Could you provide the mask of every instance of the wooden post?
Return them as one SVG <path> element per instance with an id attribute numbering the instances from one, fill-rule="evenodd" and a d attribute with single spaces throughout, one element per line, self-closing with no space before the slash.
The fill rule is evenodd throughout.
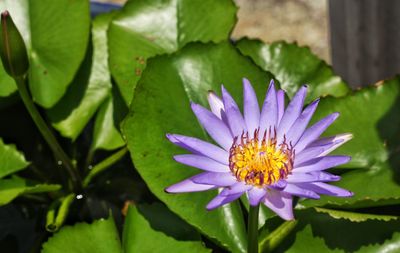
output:
<path id="1" fill-rule="evenodd" d="M 400 0 L 329 0 L 329 12 L 330 30 L 331 52 L 333 67 L 336 73 L 346 81 L 353 87 L 365 86 L 376 82 L 380 80 L 389 78 L 400 73 Z"/>

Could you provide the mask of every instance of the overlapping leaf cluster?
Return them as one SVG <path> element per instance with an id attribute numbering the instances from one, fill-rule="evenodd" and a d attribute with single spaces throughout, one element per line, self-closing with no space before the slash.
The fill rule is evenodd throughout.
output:
<path id="1" fill-rule="evenodd" d="M 336 152 L 353 156 L 352 162 L 336 171 L 343 177 L 337 184 L 356 193 L 351 199 L 325 197 L 320 200 L 299 200 L 296 205 L 297 223 L 284 223 L 265 208 L 261 212 L 260 249 L 290 252 L 395 252 L 400 249 L 400 225 L 397 214 L 400 210 L 400 85 L 398 77 L 353 92 L 345 82 L 333 73 L 331 68 L 308 49 L 294 43 L 278 42 L 267 44 L 257 40 L 245 38 L 232 42 L 229 36 L 235 25 L 237 8 L 231 0 L 143 0 L 129 1 L 121 10 L 97 16 L 90 22 L 88 1 L 82 0 L 34 1 L 22 0 L 6 0 L 0 3 L 0 8 L 9 10 L 22 34 L 27 46 L 30 59 L 29 84 L 34 101 L 39 105 L 53 127 L 73 153 L 84 153 L 88 156 L 77 155 L 76 162 L 80 166 L 105 150 L 110 151 L 126 145 L 131 154 L 132 162 L 127 170 L 136 170 L 150 191 L 147 196 L 138 198 L 139 202 L 157 202 L 152 205 L 130 207 L 124 223 L 122 243 L 112 217 L 90 223 L 64 227 L 44 244 L 42 252 L 81 252 L 85 251 L 106 252 L 210 252 L 210 248 L 235 252 L 246 252 L 245 207 L 237 202 L 208 213 L 203 206 L 216 194 L 211 192 L 176 195 L 169 195 L 164 192 L 164 187 L 196 173 L 196 170 L 174 162 L 171 156 L 183 151 L 168 143 L 164 133 L 171 132 L 208 139 L 190 110 L 189 101 L 207 105 L 207 90 L 219 91 L 220 84 L 224 84 L 237 101 L 242 101 L 241 78 L 246 77 L 252 82 L 261 102 L 270 79 L 274 78 L 290 97 L 303 84 L 309 84 L 309 101 L 322 96 L 314 121 L 334 111 L 340 112 L 341 116 L 327 131 L 327 135 L 346 132 L 353 133 L 354 139 Z M 66 192 L 55 180 L 43 180 L 30 174 L 41 174 L 57 170 L 51 162 L 48 168 L 39 168 L 34 164 L 43 164 L 37 157 L 42 141 L 35 137 L 34 149 L 27 148 L 29 134 L 38 135 L 33 130 L 19 138 L 7 128 L 7 117 L 19 104 L 15 85 L 0 66 L 0 99 L 3 139 L 17 142 L 31 163 L 12 145 L 0 141 L 0 205 L 5 205 L 19 196 L 29 197 L 36 193 L 51 192 L 45 197 L 56 198 Z M 100 181 L 93 181 L 87 189 L 99 187 Z M 70 216 L 69 224 L 79 220 Z M 26 119 L 12 121 L 25 123 Z"/>

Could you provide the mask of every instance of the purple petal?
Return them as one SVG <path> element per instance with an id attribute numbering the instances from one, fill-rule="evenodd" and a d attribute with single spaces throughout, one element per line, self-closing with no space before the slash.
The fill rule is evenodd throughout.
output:
<path id="1" fill-rule="evenodd" d="M 266 194 L 266 190 L 261 188 L 255 187 L 254 187 L 249 191 L 248 192 L 248 196 L 249 202 L 251 206 L 257 206 L 262 200 L 264 198 Z"/>
<path id="2" fill-rule="evenodd" d="M 225 187 L 230 186 L 236 183 L 237 181 L 235 177 L 229 172 L 230 173 L 223 173 L 209 172 L 205 172 L 192 177 L 192 181 L 199 184 L 216 185 L 214 186 Z"/>
<path id="3" fill-rule="evenodd" d="M 278 115 L 277 100 L 275 88 L 273 79 L 271 80 L 267 93 L 266 97 L 263 104 L 260 117 L 260 132 L 262 135 L 266 129 L 267 131 L 271 128 L 272 131 L 276 127 Z"/>
<path id="4" fill-rule="evenodd" d="M 250 83 L 247 79 L 243 79 L 244 101 L 244 117 L 248 131 L 249 133 L 253 133 L 259 126 L 260 114 L 260 110 L 256 94 L 253 88 Z"/>
<path id="5" fill-rule="evenodd" d="M 273 184 L 268 186 L 269 188 L 277 190 L 281 190 L 285 188 L 287 184 L 286 180 L 280 180 L 278 181 Z"/>
<path id="6" fill-rule="evenodd" d="M 303 173 L 315 171 L 319 171 L 338 166 L 346 163 L 350 161 L 351 157 L 347 156 L 323 156 L 325 157 L 320 157 L 312 159 L 299 165 L 295 164 L 293 171 L 297 173 L 301 172 Z"/>
<path id="7" fill-rule="evenodd" d="M 243 193 L 249 190 L 254 187 L 252 185 L 248 185 L 242 182 L 238 182 L 233 185 L 225 188 L 220 194 L 221 196 L 225 196 L 234 194 Z"/>
<path id="8" fill-rule="evenodd" d="M 305 149 L 295 156 L 295 164 L 300 164 L 308 161 L 315 158 L 320 157 L 325 155 L 323 154 L 327 154 L 336 147 L 342 145 L 343 141 L 344 140 L 337 140 L 333 142 L 325 145 L 323 145 L 312 147 L 310 146 Z"/>
<path id="9" fill-rule="evenodd" d="M 203 107 L 197 104 L 192 103 L 192 109 L 195 114 L 202 125 L 213 139 L 222 147 L 226 150 L 229 150 L 233 143 L 233 139 L 229 129 L 219 118 L 209 111 Z"/>
<path id="10" fill-rule="evenodd" d="M 304 173 L 293 173 L 286 179 L 288 183 L 295 183 L 314 182 L 325 182 L 336 181 L 340 180 L 340 176 L 337 176 L 329 173 L 317 171 L 316 172 Z"/>
<path id="11" fill-rule="evenodd" d="M 283 116 L 285 108 L 285 92 L 282 90 L 278 90 L 277 95 L 278 114 L 278 119 L 277 124 L 278 126 Z"/>
<path id="12" fill-rule="evenodd" d="M 222 101 L 213 91 L 209 91 L 208 94 L 207 98 L 210 106 L 211 111 L 220 119 L 222 119 L 222 114 L 224 114 L 224 106 Z"/>
<path id="13" fill-rule="evenodd" d="M 273 190 L 269 190 L 266 195 L 263 201 L 264 204 L 278 215 L 285 220 L 293 220 L 294 218 L 293 212 L 292 199 L 293 199 L 291 195 L 283 192 Z"/>
<path id="14" fill-rule="evenodd" d="M 217 161 L 224 164 L 229 165 L 229 153 L 221 148 L 215 145 L 196 138 L 181 135 L 173 134 L 167 134 L 166 136 L 171 142 L 196 154 L 201 154 Z"/>
<path id="15" fill-rule="evenodd" d="M 319 194 L 323 194 L 332 196 L 341 197 L 350 197 L 354 195 L 354 193 L 345 189 L 333 185 L 322 183 L 323 182 L 319 182 L 315 183 L 309 183 L 299 184 L 304 188 L 313 191 Z"/>
<path id="16" fill-rule="evenodd" d="M 247 131 L 246 127 L 245 122 L 238 107 L 236 103 L 232 97 L 222 85 L 222 97 L 225 109 L 227 120 L 229 124 L 229 126 L 234 137 L 239 136 L 243 133 Z"/>
<path id="17" fill-rule="evenodd" d="M 298 142 L 295 146 L 295 148 L 296 152 L 300 152 L 319 137 L 336 119 L 339 115 L 339 113 L 332 113 L 326 117 L 316 123 L 312 126 L 306 130 Z"/>
<path id="18" fill-rule="evenodd" d="M 230 172 L 229 166 L 224 164 L 222 164 L 214 160 L 207 157 L 200 155 L 188 154 L 185 154 L 181 155 L 175 155 L 174 158 L 177 162 L 190 166 L 198 168 L 204 170 L 212 172 Z"/>
<path id="19" fill-rule="evenodd" d="M 305 108 L 303 112 L 301 114 L 296 120 L 293 124 L 288 131 L 286 135 L 286 140 L 293 145 L 295 145 L 300 138 L 304 132 L 316 109 L 320 100 L 318 99 L 317 99 Z"/>
<path id="20" fill-rule="evenodd" d="M 212 185 L 206 185 L 194 183 L 192 180 L 192 178 L 188 178 L 188 179 L 182 181 L 176 184 L 170 186 L 165 189 L 166 192 L 171 193 L 177 193 L 192 192 L 196 192 L 203 191 L 218 188 Z"/>
<path id="21" fill-rule="evenodd" d="M 243 193 L 239 193 L 237 194 L 236 194 L 225 196 L 218 195 L 207 204 L 206 208 L 207 210 L 211 210 L 217 208 L 221 206 L 229 203 L 239 198 Z"/>
<path id="22" fill-rule="evenodd" d="M 304 150 L 299 153 L 297 153 L 295 159 L 295 163 L 299 164 L 308 160 L 310 160 L 310 158 L 314 158 L 324 156 L 328 154 L 348 141 L 352 139 L 353 135 L 348 133 L 346 134 L 341 134 L 334 136 L 320 139 L 313 142 L 308 145 Z"/>
<path id="23" fill-rule="evenodd" d="M 277 140 L 279 144 L 282 141 L 283 137 L 287 132 L 299 116 L 302 110 L 304 101 L 307 91 L 307 87 L 303 86 L 295 95 L 289 104 L 284 113 L 281 121 L 280 122 L 278 129 L 278 138 Z"/>
<path id="24" fill-rule="evenodd" d="M 320 198 L 318 194 L 317 194 L 313 191 L 306 189 L 304 189 L 296 185 L 292 184 L 288 184 L 284 190 L 283 191 L 292 195 L 308 198 L 314 199 L 318 199 Z"/>

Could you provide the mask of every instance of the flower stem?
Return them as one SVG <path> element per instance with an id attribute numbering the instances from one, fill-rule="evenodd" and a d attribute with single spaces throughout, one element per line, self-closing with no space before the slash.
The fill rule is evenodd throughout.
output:
<path id="1" fill-rule="evenodd" d="M 289 220 L 291 221 L 286 221 L 273 231 L 267 235 L 261 233 L 260 237 L 263 238 L 259 243 L 261 252 L 271 252 L 289 235 L 293 230 L 296 226 L 298 222 L 297 220 Z"/>
<path id="2" fill-rule="evenodd" d="M 93 168 L 89 173 L 84 180 L 83 185 L 85 188 L 91 182 L 92 178 L 96 176 L 99 173 L 105 170 L 118 161 L 126 154 L 128 150 L 127 147 L 125 147 L 114 153 L 110 156 L 105 159 L 93 167 Z"/>
<path id="3" fill-rule="evenodd" d="M 30 96 L 26 86 L 25 79 L 22 77 L 16 77 L 15 79 L 21 98 L 34 122 L 38 128 L 40 132 L 50 147 L 54 154 L 57 160 L 59 160 L 67 171 L 70 176 L 72 182 L 74 192 L 79 192 L 82 190 L 81 181 L 78 171 L 73 166 L 71 161 L 62 148 L 46 123 L 35 106 Z"/>
<path id="4" fill-rule="evenodd" d="M 258 221 L 259 209 L 259 205 L 255 206 L 250 206 L 249 210 L 248 223 L 248 253 L 258 253 Z"/>

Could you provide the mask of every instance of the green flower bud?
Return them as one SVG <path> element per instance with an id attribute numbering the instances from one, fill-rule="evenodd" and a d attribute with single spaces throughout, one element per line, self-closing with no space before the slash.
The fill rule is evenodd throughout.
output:
<path id="1" fill-rule="evenodd" d="M 1 15 L 0 43 L 0 55 L 4 68 L 9 75 L 14 78 L 19 77 L 25 75 L 29 67 L 29 64 L 27 52 L 24 42 L 20 33 L 14 23 L 8 11 L 4 11 Z"/>

